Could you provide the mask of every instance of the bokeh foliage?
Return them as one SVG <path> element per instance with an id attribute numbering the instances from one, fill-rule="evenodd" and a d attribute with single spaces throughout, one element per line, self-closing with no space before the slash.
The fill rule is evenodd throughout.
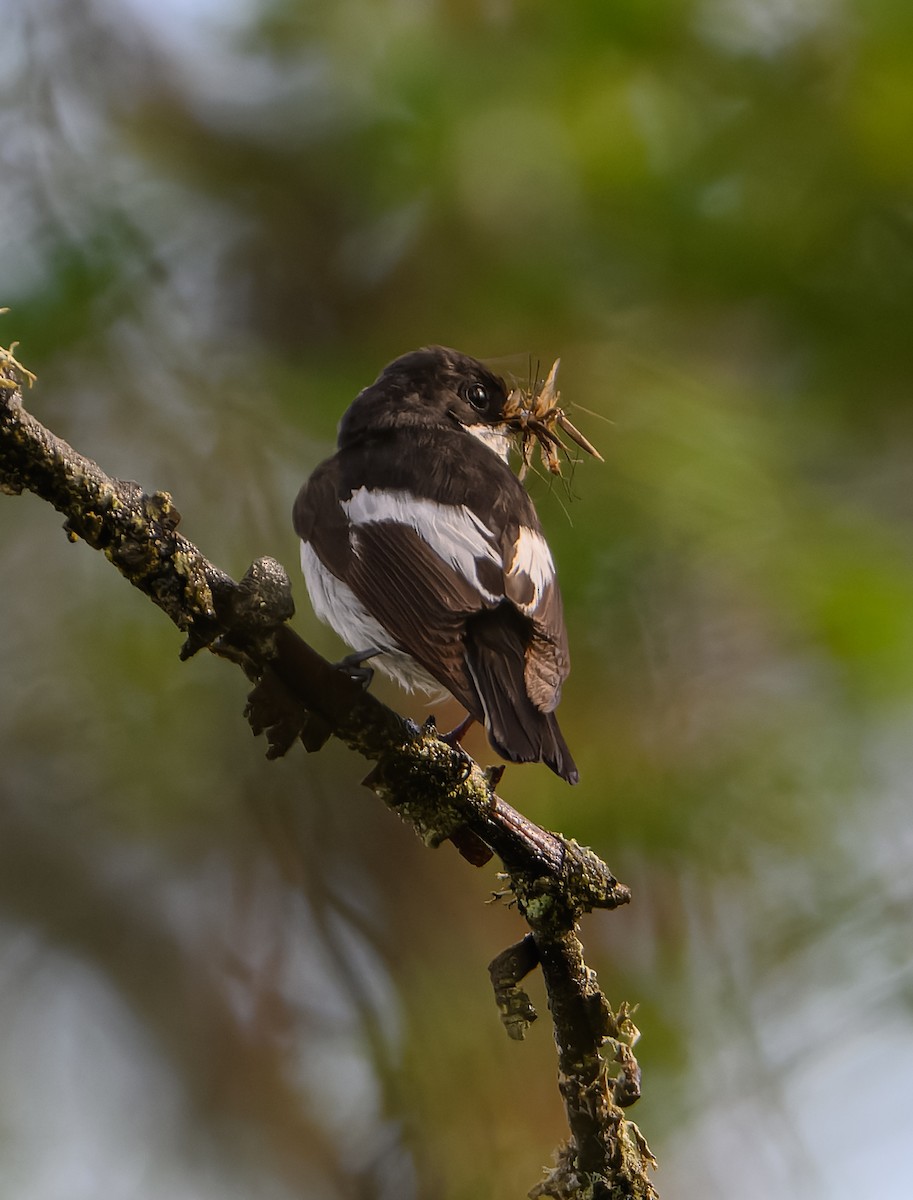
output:
<path id="1" fill-rule="evenodd" d="M 511 0 L 290 0 L 242 5 L 35 0 L 4 24 L 0 257 L 4 335 L 41 379 L 29 402 L 45 422 L 115 474 L 173 492 L 187 535 L 236 576 L 260 553 L 296 564 L 288 514 L 297 484 L 330 447 L 340 411 L 390 357 L 428 341 L 455 345 L 520 374 L 561 354 L 563 395 L 606 458 L 531 484 L 560 566 L 575 662 L 561 714 L 584 779 L 572 793 L 541 768 L 509 770 L 504 794 L 537 819 L 595 846 L 636 892 L 631 910 L 590 919 L 583 930 L 610 997 L 639 1003 L 646 1096 L 636 1114 L 661 1162 L 660 1189 L 682 1196 L 901 1196 L 910 1165 L 909 765 L 913 653 L 911 322 L 913 307 L 913 18 L 899 0 L 662 0 L 549 4 Z M 30 498 L 0 500 L 0 788 L 0 1006 L 0 1189 L 20 1196 L 480 1197 L 523 1194 L 563 1132 L 545 1023 L 519 1048 L 506 1043 L 487 992 L 486 961 L 520 932 L 514 913 L 481 904 L 497 881 L 423 848 L 357 785 L 362 768 L 338 748 L 269 765 L 242 727 L 243 682 L 214 660 L 178 664 L 176 634 L 97 557 L 64 542 L 55 515 Z M 847 1096 L 866 1073 L 867 1146 L 844 1136 Z M 338 649 L 298 591 L 298 628 L 328 654 Z"/>

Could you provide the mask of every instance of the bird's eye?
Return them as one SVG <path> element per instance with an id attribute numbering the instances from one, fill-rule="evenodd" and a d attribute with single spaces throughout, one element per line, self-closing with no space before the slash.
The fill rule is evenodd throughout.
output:
<path id="1" fill-rule="evenodd" d="M 488 406 L 489 400 L 488 390 L 482 385 L 478 383 L 464 385 L 463 392 L 464 398 L 477 410 L 483 410 Z"/>

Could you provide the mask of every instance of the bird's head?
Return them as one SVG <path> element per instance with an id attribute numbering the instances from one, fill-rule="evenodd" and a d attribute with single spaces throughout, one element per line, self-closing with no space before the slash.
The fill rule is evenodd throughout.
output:
<path id="1" fill-rule="evenodd" d="M 344 415 L 339 425 L 339 446 L 343 447 L 367 435 L 397 428 L 428 426 L 460 426 L 479 437 L 502 457 L 506 457 L 510 442 L 510 433 L 504 414 L 508 393 L 505 382 L 479 361 L 458 351 L 440 346 L 429 346 L 404 355 L 387 365 L 374 383 L 362 391 Z"/>

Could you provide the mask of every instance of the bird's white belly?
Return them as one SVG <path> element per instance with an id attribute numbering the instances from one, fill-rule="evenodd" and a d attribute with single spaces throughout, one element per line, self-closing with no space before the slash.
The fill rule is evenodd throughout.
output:
<path id="1" fill-rule="evenodd" d="M 301 541 L 301 567 L 314 611 L 318 618 L 329 625 L 356 652 L 378 649 L 383 653 L 371 662 L 407 690 L 425 692 L 433 699 L 440 699 L 450 694 L 430 674 L 398 645 L 376 619 L 370 615 L 349 587 L 328 570 L 309 543 Z"/>

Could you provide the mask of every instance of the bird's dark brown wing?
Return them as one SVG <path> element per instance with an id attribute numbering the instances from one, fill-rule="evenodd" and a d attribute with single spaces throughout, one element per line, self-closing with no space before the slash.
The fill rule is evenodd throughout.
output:
<path id="1" fill-rule="evenodd" d="M 433 551 L 414 529 L 392 522 L 371 522 L 352 531 L 353 557 L 346 581 L 354 593 L 398 643 L 479 720 L 484 719 L 481 705 L 465 666 L 463 638 L 467 617 L 478 610 L 482 602 L 478 591 Z"/>
<path id="2" fill-rule="evenodd" d="M 485 726 L 493 745 L 506 758 L 517 762 L 542 760 L 570 782 L 576 782 L 577 771 L 552 711 L 560 694 L 564 663 L 555 644 L 537 633 L 536 623 L 505 598 L 494 604 L 434 552 L 413 529 L 390 522 L 379 522 L 360 527 L 354 534 L 354 564 L 347 581 L 354 592 L 401 645 Z"/>

